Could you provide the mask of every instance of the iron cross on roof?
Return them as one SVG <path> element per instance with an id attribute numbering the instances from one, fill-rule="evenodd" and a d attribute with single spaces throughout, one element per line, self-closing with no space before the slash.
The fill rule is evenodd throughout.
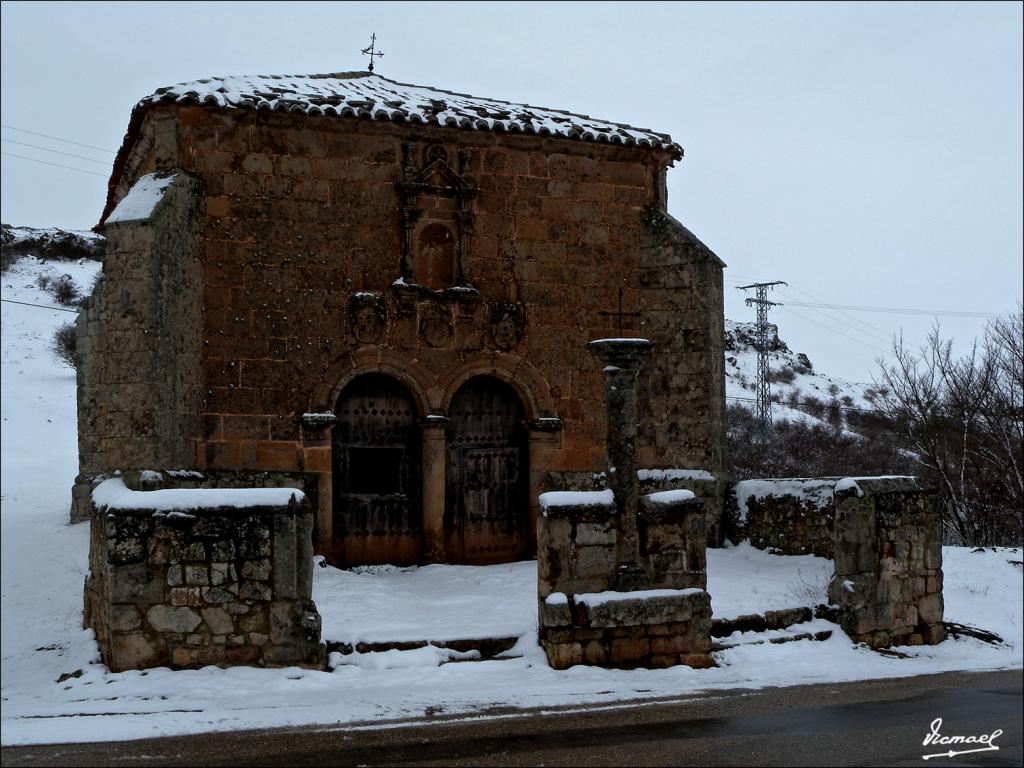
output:
<path id="1" fill-rule="evenodd" d="M 370 57 L 369 71 L 373 73 L 374 67 L 374 57 L 379 58 L 385 56 L 384 52 L 377 51 L 375 48 L 375 31 L 371 36 L 371 45 L 362 49 L 362 54 Z"/>

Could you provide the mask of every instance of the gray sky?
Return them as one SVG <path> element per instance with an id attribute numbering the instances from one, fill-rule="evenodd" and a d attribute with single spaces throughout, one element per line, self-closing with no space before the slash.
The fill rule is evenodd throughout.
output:
<path id="1" fill-rule="evenodd" d="M 2 187 L 0 215 L 7 224 L 89 229 L 99 218 L 113 155 L 14 131 L 14 127 L 116 151 L 134 103 L 158 87 L 212 75 L 316 73 L 366 68 L 360 52 L 374 30 L 386 55 L 376 72 L 396 80 L 577 112 L 671 133 L 687 157 L 669 173 L 670 210 L 725 260 L 727 316 L 737 320 L 754 318 L 734 286 L 753 279 L 786 280 L 791 287 L 771 297 L 779 301 L 972 312 L 1011 312 L 1022 297 L 1022 141 L 1022 6 L 1018 3 L 916 4 L 422 3 L 2 3 Z M 915 343 L 923 339 L 932 317 L 786 306 L 772 313 L 784 337 L 824 372 L 866 381 L 889 336 L 899 328 Z M 985 319 L 941 317 L 943 329 L 959 341 L 979 334 Z M 95 172 L 100 176 L 29 162 L 10 153 Z M 25 143 L 91 158 L 99 162 L 33 149 Z"/>

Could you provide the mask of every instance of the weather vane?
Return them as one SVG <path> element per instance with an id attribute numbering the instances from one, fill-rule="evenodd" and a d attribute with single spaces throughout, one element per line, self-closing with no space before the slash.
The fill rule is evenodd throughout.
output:
<path id="1" fill-rule="evenodd" d="M 379 58 L 384 56 L 384 53 L 376 50 L 375 47 L 375 32 L 371 36 L 371 45 L 362 49 L 362 54 L 370 57 L 369 71 L 373 73 L 374 67 L 374 59 L 375 57 Z"/>

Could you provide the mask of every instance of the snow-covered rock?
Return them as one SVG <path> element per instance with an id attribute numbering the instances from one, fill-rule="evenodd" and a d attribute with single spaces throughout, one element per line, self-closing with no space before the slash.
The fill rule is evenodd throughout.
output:
<path id="1" fill-rule="evenodd" d="M 5 271 L 18 257 L 30 255 L 40 260 L 59 260 L 63 261 L 85 259 L 102 261 L 106 242 L 102 236 L 86 231 L 72 231 L 55 228 L 16 227 L 3 223 L 0 227 L 0 252 L 3 266 Z"/>

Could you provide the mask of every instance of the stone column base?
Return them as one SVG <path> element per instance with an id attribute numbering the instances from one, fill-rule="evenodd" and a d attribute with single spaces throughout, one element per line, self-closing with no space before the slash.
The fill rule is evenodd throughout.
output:
<path id="1" fill-rule="evenodd" d="M 617 668 L 664 668 L 681 664 L 697 668 L 716 667 L 709 653 L 711 641 L 711 610 L 709 593 L 700 589 L 652 590 L 644 592 L 611 592 L 576 595 L 570 598 L 562 593 L 555 593 L 540 601 L 540 641 L 553 668 L 562 669 L 578 664 Z"/>

